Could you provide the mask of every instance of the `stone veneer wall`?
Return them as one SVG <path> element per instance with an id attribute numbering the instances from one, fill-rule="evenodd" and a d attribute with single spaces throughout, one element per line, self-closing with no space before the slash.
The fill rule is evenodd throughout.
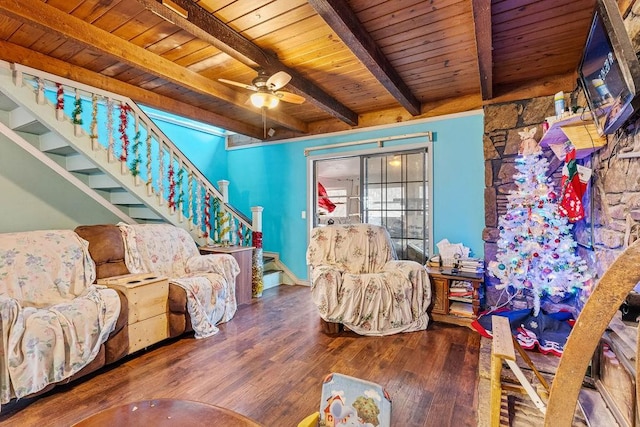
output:
<path id="1" fill-rule="evenodd" d="M 594 244 L 594 268 L 600 278 L 621 252 L 629 245 L 640 237 L 640 135 L 636 135 L 640 125 L 640 119 L 635 119 L 627 128 L 615 135 L 609 136 L 607 145 L 592 157 L 591 166 L 594 170 L 593 187 L 593 233 L 586 230 L 578 230 L 592 236 Z M 630 158 L 623 158 L 628 155 L 635 156 Z"/>

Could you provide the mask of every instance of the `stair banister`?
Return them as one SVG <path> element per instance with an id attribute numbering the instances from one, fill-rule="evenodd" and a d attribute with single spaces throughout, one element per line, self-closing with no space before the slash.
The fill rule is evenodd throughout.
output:
<path id="1" fill-rule="evenodd" d="M 188 219 L 187 227 L 197 239 L 203 238 L 206 245 L 212 240 L 212 221 L 210 209 L 214 208 L 214 224 L 221 220 L 225 227 L 223 238 L 233 244 L 248 245 L 251 237 L 255 248 L 252 276 L 255 297 L 261 295 L 263 287 L 262 234 L 261 207 L 252 207 L 253 216 L 259 227 L 252 227 L 251 220 L 228 204 L 228 182 L 223 183 L 224 195 L 214 187 L 207 179 L 174 145 L 143 111 L 130 99 L 57 76 L 17 64 L 0 61 L 0 67 L 11 71 L 12 84 L 19 88 L 26 88 L 35 94 L 35 104 L 43 106 L 38 111 L 38 115 L 51 130 L 57 127 L 66 128 L 71 124 L 73 136 L 65 138 L 69 144 L 93 162 L 101 158 L 100 150 L 106 154 L 99 167 L 140 200 L 154 196 L 158 198 L 156 205 L 146 201 L 147 206 L 172 222 L 171 217 L 178 210 L 178 223 L 182 223 L 185 206 Z M 172 196 L 165 198 L 165 179 L 164 170 L 165 166 L 178 167 L 177 180 L 172 182 L 169 189 Z M 144 160 L 139 148 L 146 142 L 146 181 L 144 190 L 135 190 L 142 184 L 140 163 Z M 82 107 L 88 102 L 91 107 L 91 119 L 87 132 L 81 127 Z M 73 94 L 74 110 L 70 118 L 64 111 L 65 88 Z M 98 128 L 98 111 L 101 105 L 106 105 L 106 133 Z M 119 103 L 120 119 L 118 128 L 120 145 L 116 145 L 115 124 L 113 119 L 115 102 Z M 153 141 L 157 142 L 158 178 L 154 180 L 152 155 Z M 92 190 L 67 172 L 66 177 L 85 191 Z M 46 91 L 55 89 L 55 103 L 47 102 Z M 133 146 L 130 151 L 129 117 L 134 128 Z M 53 119 L 61 123 L 57 125 L 46 117 L 50 107 L 53 107 Z M 220 243 L 220 229 L 216 228 L 213 234 L 214 243 Z M 156 209 L 167 199 L 171 205 L 165 209 Z M 116 172 L 109 164 L 117 165 L 116 161 L 120 162 L 120 172 Z M 146 132 L 146 141 L 141 141 L 141 127 Z M 185 172 L 188 197 L 185 203 Z M 91 193 L 99 199 L 104 197 Z M 130 217 L 125 222 L 134 222 Z M 108 206 L 114 206 L 107 200 Z"/>
<path id="2" fill-rule="evenodd" d="M 112 102 L 118 102 L 129 107 L 138 125 L 142 122 L 147 134 L 155 137 L 159 148 L 158 157 L 163 160 L 160 163 L 160 169 L 164 168 L 164 155 L 166 150 L 170 157 L 168 162 L 177 161 L 180 165 L 185 165 L 190 175 L 194 175 L 206 193 L 211 194 L 218 199 L 222 199 L 222 195 L 192 163 L 177 149 L 172 149 L 173 145 L 163 132 L 157 127 L 135 103 L 128 98 L 58 76 L 18 64 L 11 64 L 15 85 L 22 86 L 25 74 L 34 76 L 38 86 L 43 79 L 53 82 L 91 94 L 96 94 L 107 100 L 107 107 Z M 222 202 L 219 207 L 224 213 L 232 216 L 240 225 L 239 229 L 252 229 L 250 222 L 246 217 L 227 204 Z M 157 191 L 159 199 L 161 205 L 164 198 L 163 179 L 157 179 Z M 116 159 L 117 157 L 113 151 L 113 135 L 108 135 L 108 151 L 110 158 Z M 188 211 L 191 222 L 198 223 L 193 212 Z M 149 173 L 147 185 L 153 190 L 152 178 Z M 159 176 L 164 176 L 163 170 Z M 40 91 L 36 90 L 36 97 Z M 205 234 L 210 235 L 210 230 Z"/>

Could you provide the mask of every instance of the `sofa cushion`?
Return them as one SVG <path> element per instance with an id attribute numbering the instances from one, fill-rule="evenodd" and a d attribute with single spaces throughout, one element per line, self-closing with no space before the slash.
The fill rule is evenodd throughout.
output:
<path id="1" fill-rule="evenodd" d="M 189 259 L 200 254 L 194 241 L 187 231 L 169 224 L 137 224 L 133 225 L 119 224 L 125 244 L 127 268 L 133 273 L 142 272 L 151 272 L 171 278 L 182 277 L 187 273 L 187 263 Z"/>
<path id="2" fill-rule="evenodd" d="M 101 225 L 79 226 L 74 231 L 81 237 L 89 242 L 89 252 L 96 266 L 96 279 L 129 274 L 128 270 L 125 263 L 125 248 L 120 230 L 116 225 L 110 224 Z"/>
<path id="3" fill-rule="evenodd" d="M 95 266 L 86 250 L 87 243 L 70 230 L 38 230 L 28 232 L 6 233 L 0 235 L 0 294 L 19 301 L 22 307 L 48 307 L 55 304 L 63 303 L 83 294 L 95 279 Z"/>

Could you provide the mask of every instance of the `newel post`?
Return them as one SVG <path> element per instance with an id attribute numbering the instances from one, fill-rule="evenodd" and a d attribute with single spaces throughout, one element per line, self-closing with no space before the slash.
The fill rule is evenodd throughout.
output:
<path id="1" fill-rule="evenodd" d="M 227 204 L 228 202 L 228 193 L 229 181 L 227 180 L 219 180 L 218 182 L 217 180 L 218 186 L 218 187 L 222 195 L 222 199 L 223 203 Z"/>
<path id="2" fill-rule="evenodd" d="M 261 297 L 264 287 L 263 277 L 264 275 L 264 265 L 262 239 L 262 213 L 264 208 L 260 206 L 251 207 L 252 215 L 252 244 L 255 248 L 253 252 L 252 267 L 252 297 Z"/>

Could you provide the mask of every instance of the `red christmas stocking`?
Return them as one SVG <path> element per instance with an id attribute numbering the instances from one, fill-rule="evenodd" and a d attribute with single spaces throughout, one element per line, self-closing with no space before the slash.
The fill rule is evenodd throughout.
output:
<path id="1" fill-rule="evenodd" d="M 584 189 L 580 180 L 575 159 L 575 149 L 566 154 L 566 163 L 568 175 L 563 174 L 561 186 L 562 190 L 560 203 L 558 207 L 560 214 L 568 217 L 569 222 L 577 222 L 585 217 L 582 199 Z"/>

